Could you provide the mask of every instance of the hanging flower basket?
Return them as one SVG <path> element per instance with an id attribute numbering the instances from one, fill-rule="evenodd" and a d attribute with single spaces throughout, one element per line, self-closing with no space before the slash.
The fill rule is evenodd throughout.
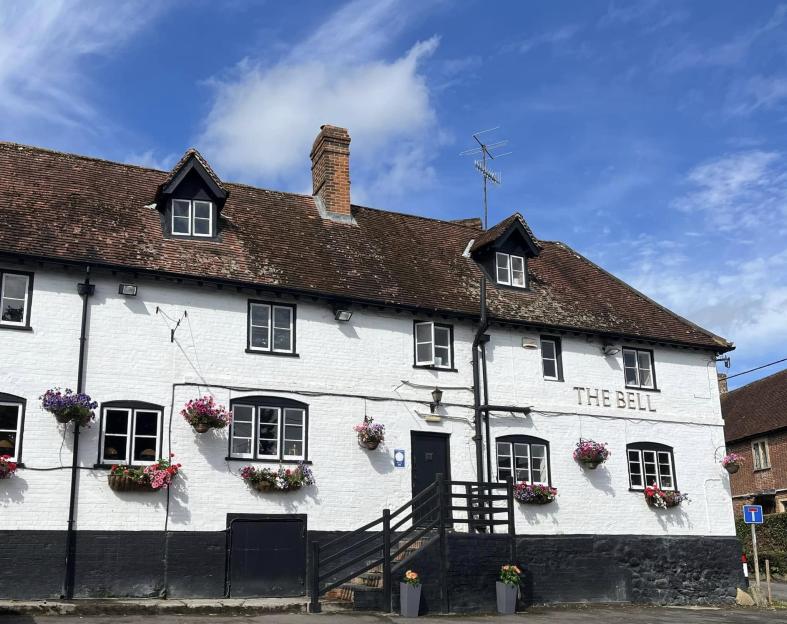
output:
<path id="1" fill-rule="evenodd" d="M 97 407 L 97 403 L 88 395 L 83 393 L 75 393 L 70 389 L 62 390 L 57 387 L 46 391 L 40 398 L 43 409 L 53 414 L 58 423 L 65 424 L 72 422 L 77 422 L 82 426 L 88 426 L 95 417 L 94 411 Z"/>
<path id="2" fill-rule="evenodd" d="M 282 492 L 298 490 L 305 486 L 314 484 L 315 480 L 311 470 L 306 464 L 302 463 L 291 469 L 281 466 L 276 470 L 265 468 L 259 469 L 252 466 L 246 466 L 241 469 L 240 474 L 241 478 L 253 488 L 260 492 Z"/>
<path id="3" fill-rule="evenodd" d="M 741 455 L 733 452 L 724 456 L 721 461 L 722 465 L 729 474 L 734 474 L 738 472 L 745 458 Z"/>
<path id="4" fill-rule="evenodd" d="M 600 443 L 590 440 L 580 439 L 573 453 L 573 458 L 578 462 L 591 469 L 595 469 L 609 458 L 610 452 L 605 443 Z"/>
<path id="5" fill-rule="evenodd" d="M 385 426 L 381 424 L 375 424 L 372 417 L 365 417 L 364 422 L 354 427 L 358 438 L 358 442 L 360 446 L 369 450 L 375 450 L 384 439 L 385 433 Z"/>
<path id="6" fill-rule="evenodd" d="M 226 427 L 231 421 L 231 414 L 224 406 L 216 405 L 213 397 L 205 395 L 201 398 L 188 401 L 185 406 L 181 411 L 183 418 L 194 428 L 197 433 L 205 433 L 211 429 L 220 429 Z"/>
<path id="7" fill-rule="evenodd" d="M 9 478 L 14 475 L 17 469 L 17 463 L 12 461 L 11 460 L 11 456 L 7 454 L 0 456 L 0 480 Z"/>
<path id="8" fill-rule="evenodd" d="M 122 492 L 137 491 L 154 491 L 168 488 L 171 484 L 174 477 L 178 474 L 181 464 L 172 464 L 171 459 L 175 455 L 171 454 L 169 459 L 160 459 L 153 464 L 144 467 L 121 465 L 112 465 L 108 480 L 108 484 L 111 490 Z"/>
<path id="9" fill-rule="evenodd" d="M 653 508 L 658 509 L 666 509 L 679 506 L 682 502 L 690 500 L 688 496 L 677 491 L 663 490 L 654 485 L 645 488 L 644 494 L 648 505 Z"/>
<path id="10" fill-rule="evenodd" d="M 514 491 L 514 497 L 519 503 L 524 504 L 542 505 L 550 503 L 554 501 L 558 493 L 556 488 L 547 485 L 537 484 L 530 484 L 523 482 L 515 484 Z"/>

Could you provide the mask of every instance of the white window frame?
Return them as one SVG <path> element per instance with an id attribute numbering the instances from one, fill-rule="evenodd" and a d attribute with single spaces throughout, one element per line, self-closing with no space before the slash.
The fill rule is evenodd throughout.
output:
<path id="1" fill-rule="evenodd" d="M 171 232 L 173 236 L 189 236 L 209 238 L 213 237 L 214 206 L 213 202 L 205 200 L 192 200 L 176 198 L 172 200 L 171 213 Z M 186 217 L 180 216 L 176 217 L 175 212 L 175 202 L 182 202 L 188 204 L 188 232 L 175 232 L 175 219 L 186 219 Z M 195 205 L 198 204 L 208 204 L 209 208 L 209 218 L 199 217 L 196 216 Z M 209 231 L 207 234 L 201 233 L 197 233 L 194 224 L 197 219 L 202 221 L 209 220 Z"/>
<path id="2" fill-rule="evenodd" d="M 249 302 L 248 317 L 248 349 L 252 351 L 279 353 L 294 353 L 295 345 L 295 310 L 294 306 L 284 305 L 278 305 L 262 302 Z M 252 336 L 254 328 L 262 328 L 266 327 L 265 325 L 254 325 L 252 309 L 257 308 L 263 308 L 267 310 L 267 339 L 268 347 L 263 347 L 253 346 Z M 275 338 L 276 330 L 289 331 L 289 346 L 285 349 L 279 348 L 275 348 Z M 289 317 L 289 324 L 287 327 L 275 326 L 275 310 L 287 310 Z"/>
<path id="3" fill-rule="evenodd" d="M 0 274 L 0 325 L 19 327 L 23 327 L 27 326 L 29 313 L 29 305 L 30 275 L 11 271 L 2 271 Z M 3 320 L 2 316 L 5 306 L 4 304 L 7 299 L 15 301 L 20 301 L 20 299 L 15 297 L 7 297 L 5 293 L 6 287 L 6 278 L 9 276 L 24 278 L 25 282 L 23 305 L 22 321 L 15 321 Z"/>
<path id="4" fill-rule="evenodd" d="M 437 324 L 433 322 L 416 322 L 414 325 L 414 357 L 416 366 L 426 366 L 441 369 L 451 370 L 453 366 L 453 329 L 450 325 Z M 419 345 L 430 345 L 431 359 L 419 359 Z M 436 331 L 446 332 L 448 338 L 447 345 L 438 345 L 436 341 Z M 442 364 L 438 363 L 437 348 L 448 350 L 447 364 Z M 418 327 L 429 326 L 429 340 L 419 340 L 418 333 Z"/>
<path id="5" fill-rule="evenodd" d="M 540 340 L 541 348 L 542 370 L 544 380 L 557 381 L 561 381 L 561 365 L 560 361 L 561 355 L 558 346 L 559 342 L 556 338 L 542 337 Z M 549 361 L 554 362 L 555 372 L 555 376 L 551 376 L 546 373 L 546 369 L 544 365 L 545 361 Z M 554 357 L 552 358 L 546 358 L 544 351 L 544 343 L 549 343 L 552 345 Z"/>
<path id="6" fill-rule="evenodd" d="M 663 449 L 633 448 L 627 448 L 627 461 L 630 485 L 631 490 L 643 490 L 655 483 L 661 489 L 667 491 L 675 491 L 676 480 L 675 476 L 674 453 Z M 637 466 L 641 484 L 634 484 L 632 477 L 632 465 Z M 645 470 L 646 463 L 653 464 L 656 472 Z M 668 466 L 668 471 L 661 470 L 664 466 Z M 652 453 L 652 462 L 648 459 Z M 670 485 L 666 485 L 668 477 Z M 663 461 L 666 457 L 667 461 Z"/>
<path id="7" fill-rule="evenodd" d="M 100 453 L 100 463 L 121 465 L 142 466 L 154 463 L 161 457 L 161 447 L 162 411 L 158 409 L 143 407 L 136 408 L 110 405 L 102 408 L 102 423 Z M 134 455 L 136 440 L 136 416 L 138 412 L 157 413 L 156 436 L 144 434 L 138 437 L 155 438 L 155 457 L 150 460 L 135 460 Z M 106 457 L 107 415 L 108 411 L 126 412 L 126 434 L 109 433 L 110 436 L 116 436 L 125 435 L 126 441 L 126 460 Z"/>
<path id="8" fill-rule="evenodd" d="M 532 484 L 549 485 L 549 449 L 547 444 L 536 442 L 521 442 L 505 440 L 496 440 L 496 457 L 497 477 L 500 482 L 506 478 L 501 476 L 501 471 L 510 471 L 515 483 L 522 482 Z M 541 480 L 533 481 L 533 468 L 534 448 L 543 449 L 543 464 L 541 470 Z M 517 457 L 527 459 L 527 467 L 518 469 L 515 464 Z M 509 458 L 510 462 L 510 468 L 500 466 L 500 457 Z M 526 472 L 526 479 L 519 478 L 521 472 Z M 501 451 L 501 447 L 506 447 Z"/>
<path id="9" fill-rule="evenodd" d="M 260 460 L 279 461 L 297 461 L 306 459 L 308 423 L 308 413 L 306 409 L 301 407 L 280 407 L 269 405 L 255 405 L 239 402 L 232 405 L 233 418 L 230 427 L 229 444 L 229 457 L 233 459 L 243 458 Z M 235 420 L 235 412 L 237 408 L 248 409 L 252 410 L 252 423 L 251 453 L 241 453 L 233 451 L 233 442 L 236 438 L 234 426 Z M 262 410 L 273 410 L 276 414 L 277 454 L 259 454 L 260 426 L 260 417 Z M 286 429 L 288 413 L 299 412 L 301 416 L 300 426 L 302 430 L 300 439 L 288 438 Z M 288 442 L 301 442 L 302 453 L 298 454 L 290 454 L 286 452 L 286 444 Z M 248 436 L 242 436 L 237 439 L 249 440 Z"/>
<path id="10" fill-rule="evenodd" d="M 522 256 L 504 253 L 505 252 L 496 252 L 495 263 L 495 279 L 498 284 L 508 285 L 517 288 L 527 288 L 527 266 L 525 258 Z M 514 274 L 521 274 L 521 283 L 515 283 Z M 505 279 L 500 279 L 500 274 L 501 270 L 505 271 Z M 521 268 L 515 270 L 514 265 L 514 261 L 518 262 Z M 501 260 L 505 260 L 505 266 L 501 266 Z"/>
<path id="11" fill-rule="evenodd" d="M 624 382 L 625 386 L 630 388 L 651 389 L 656 389 L 655 380 L 655 371 L 654 360 L 652 352 L 648 350 L 632 348 L 633 347 L 624 347 L 622 350 L 622 361 L 624 376 Z M 626 371 L 632 368 L 626 366 L 625 359 L 627 352 L 634 354 L 636 366 L 634 369 L 636 374 L 636 384 L 629 383 Z M 650 385 L 642 384 L 641 377 L 641 373 L 642 369 L 640 357 L 646 355 L 649 366 L 650 378 Z"/>
<path id="12" fill-rule="evenodd" d="M 11 455 L 11 461 L 16 462 L 19 456 L 21 440 L 22 426 L 22 410 L 23 406 L 21 403 L 4 401 L 0 401 L 0 406 L 7 407 L 17 407 L 17 412 L 16 429 L 0 429 L 1 432 L 8 433 L 14 433 L 15 436 L 13 453 L 6 453 L 0 450 L 0 455 L 8 454 Z"/>
<path id="13" fill-rule="evenodd" d="M 752 464 L 755 471 L 771 469 L 771 465 L 768 442 L 767 438 L 761 438 L 752 441 L 751 445 L 752 451 Z M 762 456 L 755 449 L 759 446 L 762 450 Z M 757 461 L 759 455 L 761 462 Z M 761 463 L 764 458 L 765 464 Z"/>

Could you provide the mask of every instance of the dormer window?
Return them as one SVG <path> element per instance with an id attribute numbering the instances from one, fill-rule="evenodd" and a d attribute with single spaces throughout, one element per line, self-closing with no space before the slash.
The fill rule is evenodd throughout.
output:
<path id="1" fill-rule="evenodd" d="M 172 199 L 172 234 L 182 236 L 213 237 L 213 205 L 211 201 L 176 199 Z"/>
<path id="2" fill-rule="evenodd" d="M 527 284 L 526 275 L 526 265 L 524 257 L 500 252 L 496 252 L 496 273 L 497 283 L 521 288 L 525 288 Z"/>

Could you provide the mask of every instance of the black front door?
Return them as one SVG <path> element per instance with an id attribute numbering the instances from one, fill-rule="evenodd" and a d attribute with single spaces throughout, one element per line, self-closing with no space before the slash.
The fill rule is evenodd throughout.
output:
<path id="1" fill-rule="evenodd" d="M 430 432 L 421 432 L 411 431 L 412 484 L 412 493 L 413 497 L 434 483 L 437 474 L 442 474 L 446 480 L 450 479 L 450 464 L 449 435 Z M 434 510 L 437 500 L 420 505 L 416 505 L 413 510 L 413 524 L 423 524 L 431 521 L 435 518 Z"/>
<path id="2" fill-rule="evenodd" d="M 230 597 L 280 597 L 305 595 L 306 591 L 306 523 L 304 517 L 273 516 L 269 517 L 246 517 L 242 516 L 229 517 L 230 536 L 228 576 L 228 593 Z"/>

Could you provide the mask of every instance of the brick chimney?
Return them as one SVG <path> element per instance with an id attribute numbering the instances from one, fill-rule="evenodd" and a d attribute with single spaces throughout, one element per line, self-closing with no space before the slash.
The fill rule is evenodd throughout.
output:
<path id="1" fill-rule="evenodd" d="M 718 383 L 720 394 L 726 394 L 728 391 L 727 373 L 721 373 L 717 372 Z"/>
<path id="2" fill-rule="evenodd" d="M 349 161 L 349 152 L 350 136 L 346 129 L 329 125 L 323 125 L 315 141 L 310 155 L 312 163 L 313 195 L 320 198 L 326 211 L 331 214 L 351 217 Z"/>

